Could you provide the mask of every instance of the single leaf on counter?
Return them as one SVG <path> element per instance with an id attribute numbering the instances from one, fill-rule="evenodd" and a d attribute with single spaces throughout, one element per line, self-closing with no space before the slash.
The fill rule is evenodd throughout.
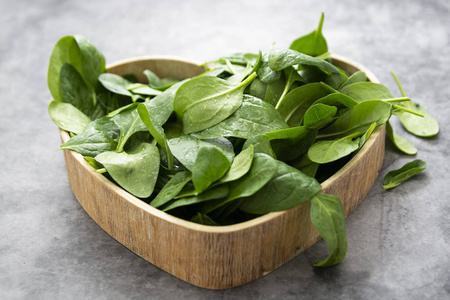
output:
<path id="1" fill-rule="evenodd" d="M 427 168 L 427 164 L 424 160 L 416 159 L 406 164 L 398 170 L 394 170 L 387 173 L 383 180 L 383 189 L 388 189 L 393 188 L 399 185 L 405 181 L 421 172 Z"/>

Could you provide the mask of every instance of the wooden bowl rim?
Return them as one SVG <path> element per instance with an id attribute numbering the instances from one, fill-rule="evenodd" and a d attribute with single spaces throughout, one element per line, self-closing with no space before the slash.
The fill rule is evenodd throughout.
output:
<path id="1" fill-rule="evenodd" d="M 162 219 L 174 225 L 196 231 L 213 234 L 216 233 L 227 233 L 250 229 L 253 227 L 259 226 L 284 214 L 289 210 L 269 213 L 248 221 L 232 225 L 214 226 L 204 225 L 191 222 L 171 215 L 151 206 L 142 200 L 134 196 L 109 180 L 101 174 L 96 172 L 94 168 L 88 164 L 81 154 L 68 150 L 64 150 L 69 152 L 93 177 L 100 184 L 109 190 L 118 194 L 131 204 L 141 209 L 152 216 Z M 350 171 L 355 164 L 360 161 L 374 144 L 378 137 L 382 131 L 379 127 L 372 135 L 354 157 L 337 172 L 325 181 L 321 183 L 322 187 L 322 191 L 328 188 L 341 176 Z M 151 60 L 162 60 L 199 65 L 201 63 L 174 56 L 163 56 L 142 56 L 121 60 L 108 65 L 107 70 L 121 65 Z M 373 73 L 361 64 L 339 55 L 332 54 L 332 60 L 342 64 L 350 65 L 366 73 L 367 78 L 372 82 L 380 83 Z M 66 131 L 59 129 L 60 136 L 64 144 L 70 137 Z M 301 205 L 291 208 L 296 209 Z"/>

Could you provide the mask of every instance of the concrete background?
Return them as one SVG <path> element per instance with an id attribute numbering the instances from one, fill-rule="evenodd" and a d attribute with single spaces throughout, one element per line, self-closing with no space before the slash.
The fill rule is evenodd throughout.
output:
<path id="1" fill-rule="evenodd" d="M 40 1 L 0 0 L 0 166 L 0 299 L 344 299 L 441 299 L 450 297 L 450 228 L 449 155 L 450 71 L 450 4 L 449 0 L 373 1 L 350 0 L 334 1 L 133 1 L 74 1 L 46 0 Z M 345 262 L 332 268 L 318 269 L 312 266 L 313 260 L 327 256 L 327 246 L 322 241 L 266 277 L 240 287 L 223 291 L 204 290 L 183 282 L 141 259 L 102 231 L 81 208 L 72 193 L 68 183 L 57 130 L 47 114 L 47 105 L 51 99 L 46 84 L 48 61 L 53 46 L 61 36 L 75 34 L 85 35 L 105 55 L 107 62 L 143 55 L 174 55 L 200 61 L 207 61 L 229 53 L 266 51 L 273 41 L 280 47 L 288 47 L 291 41 L 315 28 L 322 12 L 326 12 L 324 30 L 331 51 L 358 61 L 370 69 L 396 95 L 400 95 L 389 72 L 395 71 L 410 97 L 427 108 L 439 121 L 442 132 L 435 138 L 423 140 L 405 134 L 396 119 L 393 127 L 410 139 L 419 150 L 417 157 L 428 161 L 428 170 L 391 191 L 381 190 L 382 177 L 390 170 L 398 168 L 412 159 L 397 152 L 388 144 L 383 168 L 378 180 L 368 196 L 346 222 L 349 250 Z"/>

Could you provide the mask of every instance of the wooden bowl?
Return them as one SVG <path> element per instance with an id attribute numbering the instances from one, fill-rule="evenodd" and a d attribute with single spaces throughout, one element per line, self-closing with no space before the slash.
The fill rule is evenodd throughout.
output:
<path id="1" fill-rule="evenodd" d="M 149 262 L 184 281 L 200 287 L 211 289 L 224 289 L 244 284 L 268 274 L 319 241 L 320 237 L 310 221 L 310 201 L 286 211 L 268 214 L 240 224 L 216 227 L 197 224 L 180 219 L 156 209 L 125 191 L 94 170 L 80 154 L 64 149 L 65 159 L 69 182 L 76 197 L 83 208 L 94 221 L 106 232 L 126 247 Z M 376 130 L 360 151 L 340 170 L 322 184 L 322 192 L 338 195 L 342 200 L 346 216 L 352 212 L 363 200 L 375 182 L 383 162 L 385 145 L 385 130 L 384 126 Z M 134 73 L 140 80 L 144 80 L 142 72 L 148 68 L 162 77 L 177 77 L 181 79 L 194 76 L 204 71 L 196 63 L 180 59 L 165 57 L 146 57 L 122 61 L 108 66 L 108 72 L 120 75 Z M 378 82 L 374 75 L 364 67 L 345 58 L 333 55 L 333 64 L 351 73 L 360 70 L 364 71 L 371 82 Z M 61 139 L 64 144 L 69 138 L 68 133 L 60 130 Z"/>

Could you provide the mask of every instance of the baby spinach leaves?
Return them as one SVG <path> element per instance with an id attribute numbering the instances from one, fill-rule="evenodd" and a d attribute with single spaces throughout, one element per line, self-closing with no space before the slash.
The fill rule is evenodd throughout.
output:
<path id="1" fill-rule="evenodd" d="M 413 176 L 421 172 L 427 168 L 427 164 L 424 160 L 416 159 L 406 164 L 398 170 L 394 170 L 387 173 L 383 180 L 383 189 L 390 189 L 395 187 L 399 185 Z"/>
<path id="2" fill-rule="evenodd" d="M 98 173 L 104 173 L 127 191 L 161 210 L 191 221 L 210 226 L 226 225 L 247 220 L 261 214 L 285 210 L 310 201 L 310 215 L 312 223 L 329 247 L 329 256 L 314 265 L 328 266 L 341 262 L 347 251 L 344 211 L 340 199 L 332 195 L 318 194 L 322 187 L 319 183 L 335 172 L 364 145 L 376 128 L 386 123 L 387 135 L 402 152 L 412 155 L 418 151 L 405 139 L 394 133 L 388 121 L 393 113 L 398 116 L 407 130 L 419 136 L 434 136 L 439 130 L 437 123 L 423 108 L 409 100 L 395 76 L 403 96 L 395 99 L 385 86 L 367 81 L 366 73 L 360 71 L 350 75 L 332 64 L 326 41 L 322 33 L 324 18 L 323 13 L 318 28 L 312 32 L 293 41 L 289 50 L 271 49 L 264 53 L 236 53 L 205 64 L 210 69 L 195 77 L 179 81 L 173 78 L 161 78 L 150 70 L 143 71 L 148 83 L 138 83 L 136 73 L 125 76 L 105 73 L 104 56 L 83 36 L 67 36 L 58 41 L 52 52 L 48 74 L 48 85 L 54 99 L 49 106 L 50 117 L 61 129 L 71 132 L 71 137 L 61 148 L 75 151 L 85 156 L 87 163 L 94 167 Z M 385 178 L 383 188 L 392 188 L 426 168 L 426 162 L 416 160 L 395 171 L 389 172 Z"/>

